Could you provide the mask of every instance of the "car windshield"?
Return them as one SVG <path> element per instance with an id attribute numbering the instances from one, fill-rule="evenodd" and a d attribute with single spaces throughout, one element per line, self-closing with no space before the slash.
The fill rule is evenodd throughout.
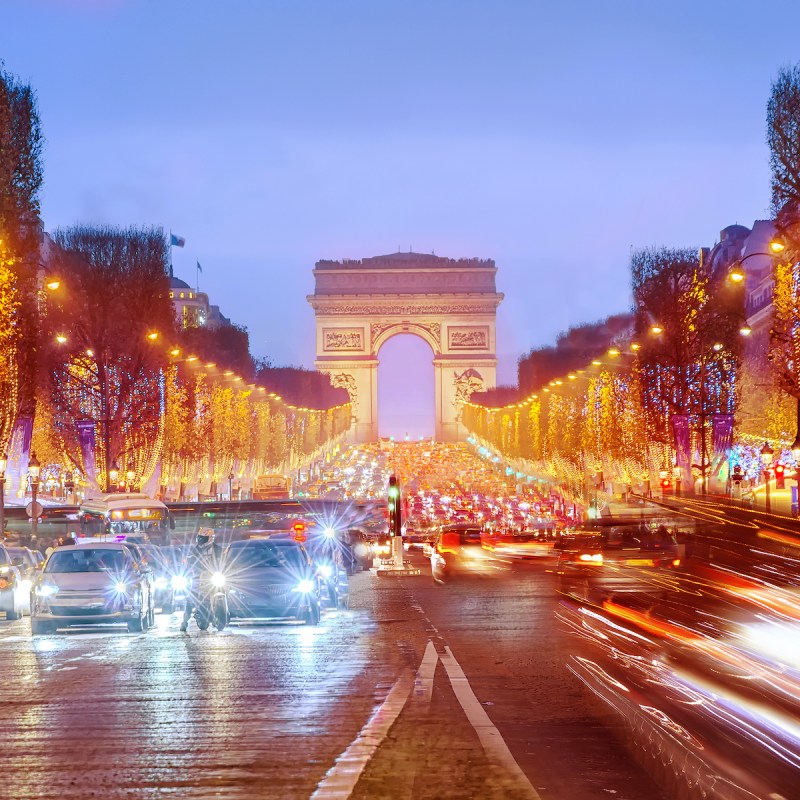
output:
<path id="1" fill-rule="evenodd" d="M 260 543 L 230 548 L 229 557 L 233 568 L 298 568 L 302 562 L 302 555 L 298 547 L 290 546 L 279 546 L 268 543 Z"/>
<path id="2" fill-rule="evenodd" d="M 125 555 L 121 550 L 81 548 L 76 547 L 71 549 L 54 552 L 49 558 L 44 571 L 48 573 L 82 573 L 107 571 L 112 572 L 122 571 L 127 565 Z"/>

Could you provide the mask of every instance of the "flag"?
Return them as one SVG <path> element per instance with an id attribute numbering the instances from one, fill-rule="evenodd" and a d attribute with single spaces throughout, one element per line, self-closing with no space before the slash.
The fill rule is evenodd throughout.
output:
<path id="1" fill-rule="evenodd" d="M 185 238 L 171 234 L 171 243 L 170 241 L 171 246 L 184 248 L 185 244 Z"/>
<path id="2" fill-rule="evenodd" d="M 203 271 L 198 259 L 197 264 L 197 271 L 200 273 L 204 272 Z"/>

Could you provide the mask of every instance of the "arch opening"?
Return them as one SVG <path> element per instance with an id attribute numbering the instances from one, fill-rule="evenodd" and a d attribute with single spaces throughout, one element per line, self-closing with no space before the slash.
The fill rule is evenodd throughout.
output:
<path id="1" fill-rule="evenodd" d="M 436 426 L 435 407 L 435 380 L 432 348 L 421 336 L 411 333 L 402 333 L 392 336 L 380 346 L 377 356 L 379 362 L 377 383 L 378 393 L 378 432 L 381 437 L 394 437 L 399 441 L 407 436 L 411 439 L 428 438 L 434 436 Z"/>

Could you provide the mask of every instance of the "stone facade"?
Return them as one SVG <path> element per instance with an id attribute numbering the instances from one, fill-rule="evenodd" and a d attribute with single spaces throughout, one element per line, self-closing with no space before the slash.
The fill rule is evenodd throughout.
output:
<path id="1" fill-rule="evenodd" d="M 504 296 L 496 291 L 494 261 L 474 259 L 451 259 L 415 253 L 399 253 L 356 261 L 319 261 L 314 271 L 315 293 L 307 298 L 315 312 L 317 329 L 317 369 L 331 373 L 333 384 L 347 388 L 354 405 L 355 423 L 353 437 L 356 441 L 375 441 L 378 437 L 377 381 L 378 355 L 383 343 L 399 333 L 413 333 L 426 341 L 434 352 L 436 427 L 437 440 L 457 440 L 464 434 L 459 422 L 462 404 L 472 391 L 494 387 L 496 380 L 496 309 Z"/>

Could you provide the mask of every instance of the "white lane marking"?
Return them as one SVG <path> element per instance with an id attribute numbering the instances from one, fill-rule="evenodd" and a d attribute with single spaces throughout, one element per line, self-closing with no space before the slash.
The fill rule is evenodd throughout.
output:
<path id="1" fill-rule="evenodd" d="M 413 683 L 412 675 L 410 671 L 400 676 L 381 705 L 376 710 L 351 744 L 336 761 L 311 796 L 311 800 L 345 800 L 349 798 L 367 764 L 383 741 L 402 710 L 410 694 Z"/>
<path id="2" fill-rule="evenodd" d="M 540 796 L 517 763 L 501 735 L 476 697 L 462 669 L 454 657 L 449 647 L 445 646 L 446 654 L 438 656 L 446 671 L 455 694 L 469 721 L 475 730 L 489 760 L 505 769 L 519 781 L 520 786 L 532 800 L 542 800 Z"/>
<path id="3" fill-rule="evenodd" d="M 428 703 L 431 702 L 435 672 L 439 657 L 433 642 L 429 640 L 425 650 L 421 664 L 416 674 L 415 687 L 414 693 L 415 697 Z"/>

